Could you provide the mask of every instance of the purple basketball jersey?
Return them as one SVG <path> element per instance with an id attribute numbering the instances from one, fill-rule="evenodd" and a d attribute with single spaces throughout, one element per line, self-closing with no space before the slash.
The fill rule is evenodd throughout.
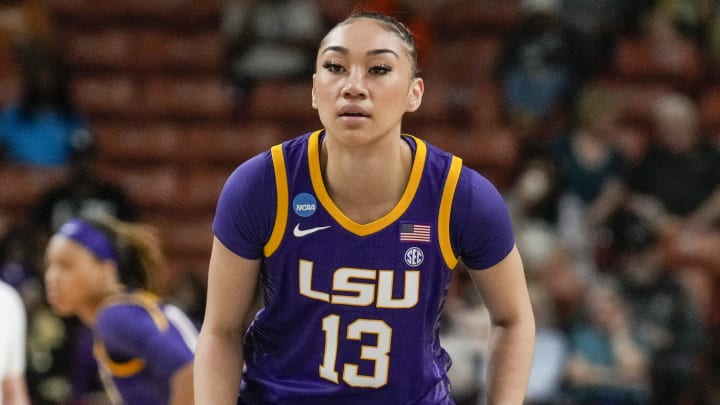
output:
<path id="1" fill-rule="evenodd" d="M 451 210 L 472 211 L 453 200 L 463 169 L 460 159 L 409 136 L 404 137 L 414 148 L 414 161 L 408 184 L 398 204 L 382 218 L 367 224 L 359 224 L 346 217 L 331 200 L 322 179 L 319 155 L 322 133 L 318 131 L 278 145 L 248 164 L 255 167 L 253 179 L 233 173 L 221 196 L 214 226 L 216 236 L 232 251 L 249 258 L 263 257 L 262 276 L 265 304 L 247 332 L 245 340 L 246 371 L 243 377 L 241 398 L 245 404 L 452 404 L 447 371 L 451 363 L 438 338 L 439 321 L 452 269 L 457 263 L 463 237 L 451 234 Z M 492 265 L 507 255 L 513 244 L 512 231 L 502 230 L 496 250 L 476 262 Z M 256 218 L 247 227 L 262 223 L 259 229 L 237 229 L 234 224 L 250 221 L 250 217 Z M 241 190 L 252 190 L 252 204 Z M 464 191 L 472 189 L 471 185 L 462 185 Z M 248 241 L 259 237 L 261 243 Z"/>
<path id="2" fill-rule="evenodd" d="M 162 302 L 155 296 L 141 290 L 133 290 L 114 298 L 111 302 L 103 306 L 94 325 L 95 339 L 93 351 L 99 365 L 99 371 L 107 392 L 115 399 L 119 396 L 123 404 L 152 405 L 170 404 L 171 395 L 171 379 L 178 370 L 193 361 L 194 352 L 198 332 L 196 327 L 188 317 L 177 307 Z"/>

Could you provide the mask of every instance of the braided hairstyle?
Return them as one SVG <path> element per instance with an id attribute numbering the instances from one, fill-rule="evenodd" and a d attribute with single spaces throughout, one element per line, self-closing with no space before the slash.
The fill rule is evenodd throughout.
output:
<path id="1" fill-rule="evenodd" d="M 382 24 L 386 30 L 393 33 L 403 41 L 408 55 L 411 61 L 413 77 L 417 77 L 419 72 L 417 58 L 417 46 L 413 35 L 410 29 L 404 24 L 395 18 L 385 14 L 374 12 L 358 12 L 352 14 L 344 20 L 340 22 L 331 29 L 330 32 L 339 27 L 349 24 L 358 19 L 364 18 L 377 21 Z M 325 40 L 322 40 L 321 47 Z"/>

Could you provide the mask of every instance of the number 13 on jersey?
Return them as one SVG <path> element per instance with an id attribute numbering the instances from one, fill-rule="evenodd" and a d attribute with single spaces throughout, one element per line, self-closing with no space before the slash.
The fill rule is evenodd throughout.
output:
<path id="1" fill-rule="evenodd" d="M 349 324 L 346 331 L 341 335 L 339 315 L 327 315 L 322 322 L 322 328 L 325 334 L 325 348 L 322 363 L 319 368 L 320 377 L 339 384 L 339 376 L 338 369 L 342 369 L 342 379 L 348 386 L 363 388 L 379 388 L 387 384 L 389 367 L 389 356 L 392 338 L 392 328 L 382 320 L 366 319 L 358 319 Z M 374 370 L 372 375 L 364 375 L 359 373 L 359 365 L 351 363 L 337 364 L 338 347 L 345 339 L 359 341 L 363 334 L 374 334 L 377 339 L 375 346 L 365 345 L 361 346 L 360 359 L 374 362 Z"/>

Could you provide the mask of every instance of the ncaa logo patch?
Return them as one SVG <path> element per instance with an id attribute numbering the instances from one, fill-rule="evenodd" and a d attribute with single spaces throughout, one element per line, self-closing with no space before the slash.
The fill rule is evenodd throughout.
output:
<path id="1" fill-rule="evenodd" d="M 424 258 L 424 253 L 420 248 L 416 247 L 411 247 L 405 251 L 404 257 L 406 264 L 412 267 L 417 267 L 423 262 Z"/>
<path id="2" fill-rule="evenodd" d="M 298 216 L 303 217 L 307 217 L 311 216 L 316 212 L 317 208 L 317 202 L 314 196 L 308 193 L 300 193 L 294 197 L 292 205 L 294 211 Z"/>

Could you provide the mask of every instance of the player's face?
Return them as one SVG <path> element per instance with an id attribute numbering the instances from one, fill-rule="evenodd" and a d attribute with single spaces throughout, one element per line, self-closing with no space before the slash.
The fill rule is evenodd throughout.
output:
<path id="1" fill-rule="evenodd" d="M 74 315 L 95 305 L 101 300 L 104 288 L 107 284 L 103 267 L 109 265 L 99 260 L 89 252 L 86 248 L 70 239 L 60 236 L 54 236 L 50 241 L 46 250 L 46 268 L 44 276 L 47 300 L 52 309 L 58 314 L 62 316 Z"/>
<path id="2" fill-rule="evenodd" d="M 401 118 L 405 112 L 414 111 L 419 107 L 424 89 L 422 80 L 414 77 L 412 64 L 405 42 L 378 22 L 370 19 L 360 18 L 348 24 L 335 28 L 326 36 L 319 49 L 313 83 L 312 101 L 328 134 L 355 142 L 367 142 L 385 134 L 399 135 Z"/>

